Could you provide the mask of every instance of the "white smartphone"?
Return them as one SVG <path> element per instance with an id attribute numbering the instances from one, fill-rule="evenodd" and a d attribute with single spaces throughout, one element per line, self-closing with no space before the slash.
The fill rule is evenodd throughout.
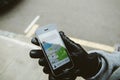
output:
<path id="1" fill-rule="evenodd" d="M 46 58 L 52 73 L 53 73 L 54 76 L 58 76 L 62 74 L 64 70 L 68 69 L 72 69 L 74 66 L 73 62 L 67 49 L 59 33 L 60 32 L 58 32 L 56 27 L 58 27 L 54 24 L 50 24 L 48 25 L 47 25 L 43 27 L 37 29 L 35 34 L 38 40 L 38 41 L 42 48 L 44 54 Z"/>

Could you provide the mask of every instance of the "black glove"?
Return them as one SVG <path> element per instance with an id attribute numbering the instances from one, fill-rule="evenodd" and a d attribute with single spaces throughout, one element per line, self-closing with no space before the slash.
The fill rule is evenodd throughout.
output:
<path id="1" fill-rule="evenodd" d="M 68 50 L 70 54 L 74 64 L 74 68 L 71 70 L 65 71 L 64 70 L 63 75 L 57 77 L 53 76 L 51 72 L 47 62 L 44 56 L 42 51 L 40 50 L 31 50 L 30 52 L 30 56 L 33 58 L 39 58 L 39 64 L 42 66 L 44 66 L 43 72 L 47 74 L 49 74 L 49 80 L 76 80 L 74 79 L 78 76 L 84 76 L 82 77 L 87 78 L 91 76 L 91 72 L 93 75 L 95 72 L 95 70 L 94 72 L 95 68 L 94 69 L 93 71 L 89 70 L 91 68 L 88 66 L 92 64 L 88 64 L 92 62 L 94 65 L 94 66 L 98 65 L 97 61 L 97 57 L 95 56 L 88 56 L 88 55 L 80 45 L 75 43 L 76 42 L 71 41 L 68 37 L 65 36 L 63 32 L 59 32 Z M 36 38 L 33 38 L 31 41 L 32 43 L 39 46 L 39 44 Z M 86 69 L 87 68 L 89 69 Z"/>

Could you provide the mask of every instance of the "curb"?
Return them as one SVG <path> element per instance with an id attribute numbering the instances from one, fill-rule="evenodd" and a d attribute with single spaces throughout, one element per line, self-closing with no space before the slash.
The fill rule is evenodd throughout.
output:
<path id="1" fill-rule="evenodd" d="M 23 35 L 18 34 L 6 31 L 4 31 L 0 30 L 0 38 L 6 40 L 16 43 L 20 45 L 22 45 L 32 48 L 37 48 L 38 50 L 39 47 L 32 44 L 31 41 L 31 37 L 27 38 L 29 37 L 26 37 Z"/>

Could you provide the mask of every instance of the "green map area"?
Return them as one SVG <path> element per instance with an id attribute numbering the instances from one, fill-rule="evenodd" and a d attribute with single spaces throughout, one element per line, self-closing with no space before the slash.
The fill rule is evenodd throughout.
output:
<path id="1" fill-rule="evenodd" d="M 64 47 L 61 47 L 56 53 L 58 56 L 58 60 L 62 60 L 68 57 L 66 50 Z"/>

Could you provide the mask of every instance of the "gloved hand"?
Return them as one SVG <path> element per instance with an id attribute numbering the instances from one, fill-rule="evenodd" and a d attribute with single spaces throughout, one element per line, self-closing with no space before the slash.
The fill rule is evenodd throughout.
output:
<path id="1" fill-rule="evenodd" d="M 74 64 L 74 68 L 71 70 L 65 71 L 64 70 L 63 75 L 57 77 L 53 76 L 51 72 L 47 62 L 44 56 L 42 51 L 40 50 L 31 50 L 30 52 L 30 56 L 33 58 L 39 58 L 39 65 L 43 66 L 44 67 L 43 72 L 47 74 L 49 74 L 49 80 L 75 80 L 75 79 L 78 75 L 83 77 L 86 78 L 92 76 L 97 73 L 97 69 L 99 69 L 95 66 L 98 66 L 98 62 L 97 61 L 98 59 L 96 55 L 92 55 L 94 56 L 90 55 L 88 57 L 88 55 L 80 45 L 72 41 L 67 37 L 65 36 L 63 32 L 59 32 L 69 52 Z M 40 46 L 36 38 L 34 38 L 30 41 L 34 44 Z M 93 65 L 90 64 L 92 63 Z"/>

